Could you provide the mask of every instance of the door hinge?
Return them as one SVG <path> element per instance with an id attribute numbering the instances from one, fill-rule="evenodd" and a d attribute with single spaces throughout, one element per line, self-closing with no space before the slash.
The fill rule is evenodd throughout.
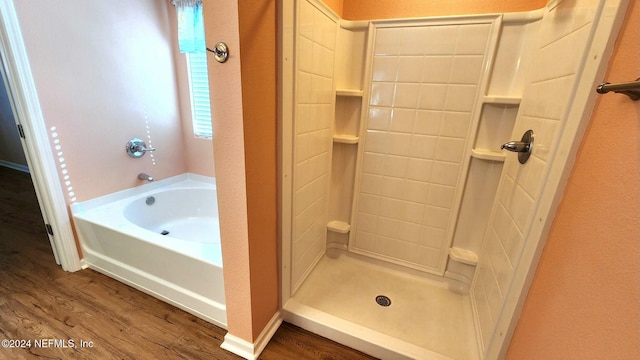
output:
<path id="1" fill-rule="evenodd" d="M 46 229 L 47 233 L 53 236 L 54 234 L 52 226 L 49 224 L 45 224 Z"/>
<path id="2" fill-rule="evenodd" d="M 24 130 L 21 124 L 17 124 L 18 131 L 21 138 L 25 138 L 25 135 Z"/>

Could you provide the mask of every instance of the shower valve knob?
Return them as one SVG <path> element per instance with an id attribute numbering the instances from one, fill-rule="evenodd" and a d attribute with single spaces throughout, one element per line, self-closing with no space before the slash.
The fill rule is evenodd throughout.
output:
<path id="1" fill-rule="evenodd" d="M 533 148 L 533 143 L 534 135 L 533 130 L 528 130 L 523 134 L 521 141 L 511 141 L 506 143 L 501 146 L 501 149 L 519 153 L 518 154 L 518 159 L 521 164 L 526 163 L 530 156 Z"/>

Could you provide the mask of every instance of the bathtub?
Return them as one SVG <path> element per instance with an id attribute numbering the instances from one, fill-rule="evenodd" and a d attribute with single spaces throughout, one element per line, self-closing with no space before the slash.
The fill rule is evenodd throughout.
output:
<path id="1" fill-rule="evenodd" d="M 183 174 L 177 176 L 72 205 L 71 210 L 83 253 L 83 265 L 102 273 L 176 306 L 216 325 L 226 328 L 226 310 L 224 294 L 221 250 L 217 207 L 215 179 L 192 174 Z"/>

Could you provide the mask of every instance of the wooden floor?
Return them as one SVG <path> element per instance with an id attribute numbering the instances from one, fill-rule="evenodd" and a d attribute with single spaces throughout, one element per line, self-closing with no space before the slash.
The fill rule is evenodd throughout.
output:
<path id="1" fill-rule="evenodd" d="M 0 359 L 241 359 L 219 347 L 226 332 L 222 329 L 90 269 L 68 274 L 56 265 L 28 174 L 0 167 L 0 342 Z M 366 355 L 313 334 L 284 322 L 259 359 L 372 359 Z"/>

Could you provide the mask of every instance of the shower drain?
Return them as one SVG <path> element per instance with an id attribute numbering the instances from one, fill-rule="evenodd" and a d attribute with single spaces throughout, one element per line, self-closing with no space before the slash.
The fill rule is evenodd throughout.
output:
<path id="1" fill-rule="evenodd" d="M 376 296 L 375 300 L 378 305 L 385 307 L 387 307 L 391 305 L 391 301 L 389 297 L 383 295 L 380 295 Z"/>

